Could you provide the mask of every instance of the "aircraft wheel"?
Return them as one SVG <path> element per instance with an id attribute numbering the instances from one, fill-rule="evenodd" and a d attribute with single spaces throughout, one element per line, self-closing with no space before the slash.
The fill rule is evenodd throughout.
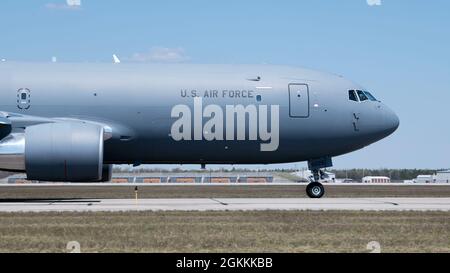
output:
<path id="1" fill-rule="evenodd" d="M 309 184 L 308 183 L 306 190 L 308 197 L 313 198 L 320 198 L 324 195 L 325 191 L 325 190 L 322 184 L 318 182 L 313 182 Z"/>

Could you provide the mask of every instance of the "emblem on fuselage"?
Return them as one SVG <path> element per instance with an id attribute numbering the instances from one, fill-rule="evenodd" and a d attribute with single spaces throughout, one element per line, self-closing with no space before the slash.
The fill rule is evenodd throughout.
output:
<path id="1" fill-rule="evenodd" d="M 26 110 L 30 108 L 31 106 L 31 93 L 30 89 L 26 88 L 20 88 L 17 92 L 17 107 L 22 110 Z"/>
<path id="2" fill-rule="evenodd" d="M 279 105 L 257 105 L 251 104 L 245 105 L 226 105 L 224 110 L 220 105 L 213 104 L 203 105 L 203 99 L 197 96 L 194 100 L 193 111 L 189 105 L 182 104 L 176 105 L 172 108 L 171 117 L 177 119 L 172 125 L 171 130 L 171 136 L 173 140 L 178 141 L 261 141 L 260 150 L 265 152 L 276 151 L 279 146 Z M 269 118 L 270 120 L 270 129 L 269 126 Z"/>

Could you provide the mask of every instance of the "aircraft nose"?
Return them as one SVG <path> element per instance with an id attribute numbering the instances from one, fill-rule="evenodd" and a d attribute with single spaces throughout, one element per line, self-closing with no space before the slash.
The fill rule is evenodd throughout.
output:
<path id="1" fill-rule="evenodd" d="M 386 107 L 385 117 L 384 121 L 385 125 L 384 126 L 387 134 L 389 135 L 395 132 L 398 128 L 400 124 L 400 122 L 399 118 L 396 113 L 392 110 Z"/>

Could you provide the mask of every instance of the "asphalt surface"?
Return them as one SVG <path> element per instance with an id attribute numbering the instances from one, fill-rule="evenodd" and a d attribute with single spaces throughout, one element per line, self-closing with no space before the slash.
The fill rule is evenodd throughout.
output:
<path id="1" fill-rule="evenodd" d="M 0 204 L 0 212 L 58 212 L 71 211 L 75 212 L 102 211 L 224 211 L 228 210 L 233 211 L 266 210 L 339 210 L 392 211 L 450 211 L 450 198 L 326 198 L 320 199 L 298 198 L 203 198 L 199 199 L 193 198 L 187 199 L 78 199 L 60 199 L 56 200 L 48 199 L 22 199 L 3 201 Z"/>

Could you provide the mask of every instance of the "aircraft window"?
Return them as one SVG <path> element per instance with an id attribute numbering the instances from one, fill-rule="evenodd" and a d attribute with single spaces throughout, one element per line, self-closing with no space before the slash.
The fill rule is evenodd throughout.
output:
<path id="1" fill-rule="evenodd" d="M 368 100 L 367 96 L 365 95 L 363 91 L 357 90 L 357 91 L 360 101 L 364 101 Z"/>
<path id="2" fill-rule="evenodd" d="M 349 100 L 354 101 L 356 101 L 357 103 L 358 99 L 357 96 L 354 90 L 349 90 Z"/>
<path id="3" fill-rule="evenodd" d="M 365 95 L 370 99 L 368 100 L 374 101 L 378 101 L 370 92 L 364 91 Z"/>

